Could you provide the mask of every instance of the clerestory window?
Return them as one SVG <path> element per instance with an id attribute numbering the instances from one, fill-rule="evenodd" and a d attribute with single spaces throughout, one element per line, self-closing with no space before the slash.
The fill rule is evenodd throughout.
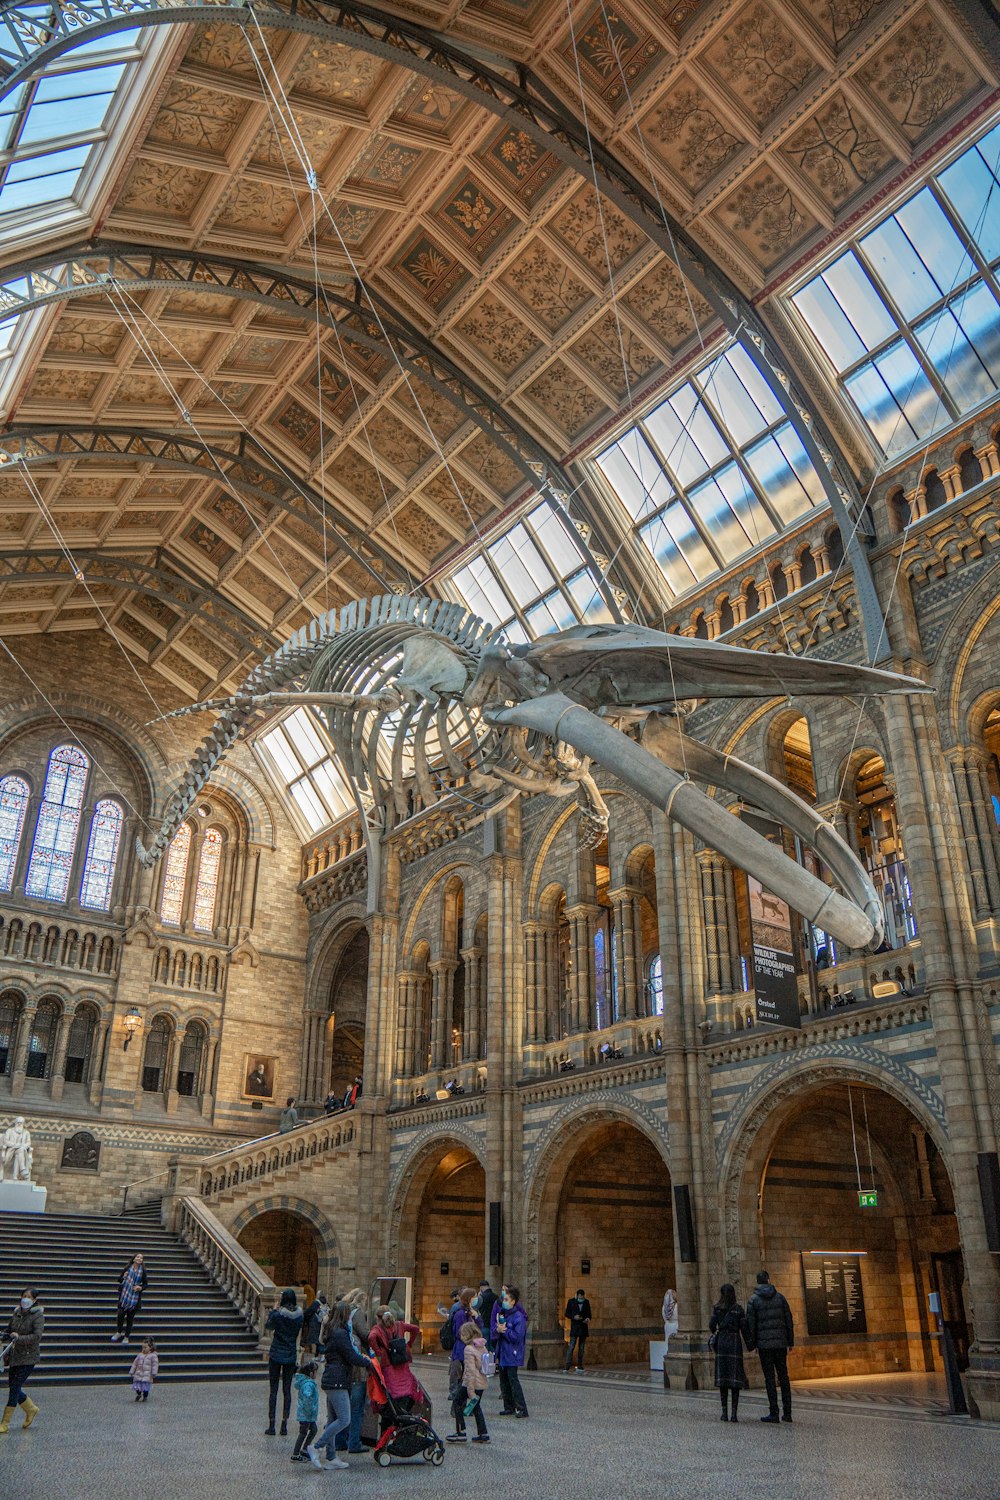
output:
<path id="1" fill-rule="evenodd" d="M 333 747 L 317 716 L 309 709 L 303 707 L 296 710 L 258 738 L 255 745 L 273 779 L 286 795 L 309 837 L 315 835 L 354 809 L 353 796 L 334 759 Z"/>
<path id="2" fill-rule="evenodd" d="M 30 794 L 30 788 L 24 779 L 15 775 L 9 775 L 0 780 L 0 891 L 9 891 L 12 887 Z"/>
<path id="3" fill-rule="evenodd" d="M 83 751 L 72 745 L 61 745 L 53 750 L 49 760 L 42 800 L 37 818 L 25 889 L 28 896 L 59 902 L 67 899 L 90 763 Z"/>
<path id="4" fill-rule="evenodd" d="M 81 885 L 80 902 L 82 906 L 105 911 L 110 910 L 113 885 L 124 821 L 123 809 L 115 800 L 103 799 L 95 805 Z"/>
<path id="5" fill-rule="evenodd" d="M 827 268 L 795 292 L 791 300 L 842 391 L 866 427 L 877 452 L 891 459 L 924 441 L 983 404 L 995 400 L 1000 383 L 1000 126 L 996 126 L 874 227 L 852 241 Z"/>
<path id="6" fill-rule="evenodd" d="M 826 499 L 820 478 L 772 392 L 743 348 L 734 344 L 716 355 L 595 458 L 598 468 L 625 511 L 636 535 L 656 561 L 671 596 L 681 596 L 792 524 Z"/>

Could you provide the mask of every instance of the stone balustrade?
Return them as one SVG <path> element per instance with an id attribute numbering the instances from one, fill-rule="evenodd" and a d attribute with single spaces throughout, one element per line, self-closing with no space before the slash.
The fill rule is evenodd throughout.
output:
<path id="1" fill-rule="evenodd" d="M 84 927 L 76 922 L 32 920 L 22 915 L 0 910 L 0 951 L 5 959 L 12 963 L 21 962 L 35 966 L 46 966 L 111 978 L 118 975 L 122 937 L 105 929 Z"/>
<path id="2" fill-rule="evenodd" d="M 249 1183 L 257 1183 L 296 1165 L 320 1161 L 347 1146 L 354 1140 L 356 1131 L 353 1110 L 341 1110 L 315 1121 L 305 1123 L 286 1133 L 269 1135 L 202 1159 L 197 1164 L 201 1200 L 211 1200 Z"/>
<path id="3" fill-rule="evenodd" d="M 228 957 L 227 953 L 207 952 L 196 946 L 186 946 L 174 943 L 160 943 L 153 951 L 151 967 L 151 980 L 154 985 L 191 992 L 222 997 L 225 992 L 228 969 Z"/>
<path id="4" fill-rule="evenodd" d="M 307 882 L 338 864 L 365 851 L 365 834 L 362 819 L 357 813 L 351 813 L 318 838 L 304 846 L 302 854 L 302 881 Z"/>
<path id="5" fill-rule="evenodd" d="M 267 1313 L 276 1302 L 277 1292 L 276 1286 L 209 1209 L 195 1197 L 185 1196 L 178 1204 L 176 1230 L 180 1239 L 187 1244 L 215 1283 L 223 1290 L 230 1301 L 263 1343 Z"/>

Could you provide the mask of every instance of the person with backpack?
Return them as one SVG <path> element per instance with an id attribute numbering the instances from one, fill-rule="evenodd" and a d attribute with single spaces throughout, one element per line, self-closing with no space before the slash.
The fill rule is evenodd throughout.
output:
<path id="1" fill-rule="evenodd" d="M 519 1370 L 525 1361 L 527 1314 L 520 1301 L 519 1288 L 508 1284 L 503 1290 L 498 1307 L 494 1308 L 494 1322 L 499 1378 L 504 1405 L 500 1415 L 525 1418 L 529 1416 L 519 1377 Z"/>
<path id="2" fill-rule="evenodd" d="M 379 1306 L 369 1336 L 369 1348 L 378 1362 L 382 1385 L 396 1406 L 403 1411 L 410 1411 L 421 1395 L 421 1389 L 412 1371 L 412 1348 L 420 1333 L 419 1326 L 398 1319 L 390 1306 L 384 1304 Z M 382 1406 L 381 1426 L 383 1431 L 391 1424 L 385 1404 L 373 1401 L 374 1406 Z"/>

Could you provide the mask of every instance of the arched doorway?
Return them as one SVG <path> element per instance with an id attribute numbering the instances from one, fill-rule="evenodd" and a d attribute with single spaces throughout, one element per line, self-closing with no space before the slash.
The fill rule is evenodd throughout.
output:
<path id="1" fill-rule="evenodd" d="M 399 1239 L 399 1272 L 413 1274 L 413 1318 L 423 1329 L 425 1340 L 432 1339 L 440 1322 L 438 1304 L 449 1305 L 453 1287 L 477 1286 L 483 1275 L 486 1261 L 485 1210 L 485 1172 L 471 1148 L 448 1140 L 427 1154 L 413 1175 L 401 1215 Z"/>
<path id="2" fill-rule="evenodd" d="M 664 1291 L 675 1283 L 670 1173 L 656 1144 L 636 1125 L 621 1119 L 596 1119 L 573 1131 L 548 1165 L 534 1211 L 538 1217 L 537 1322 L 532 1340 L 540 1364 L 554 1364 L 563 1358 L 562 1314 L 569 1298 L 582 1286 L 591 1301 L 594 1314 L 587 1349 L 588 1364 L 645 1361 L 647 1340 L 662 1337 L 660 1313 Z"/>
<path id="3" fill-rule="evenodd" d="M 335 969 L 330 992 L 327 1088 L 341 1099 L 363 1070 L 369 958 L 369 940 L 367 931 L 362 926 L 346 945 Z"/>
<path id="4" fill-rule="evenodd" d="M 317 1229 L 305 1217 L 290 1210 L 267 1210 L 249 1221 L 237 1234 L 238 1242 L 279 1287 L 309 1285 L 316 1288 L 321 1255 L 323 1249 Z M 338 1288 L 324 1289 L 334 1296 Z"/>
<path id="5" fill-rule="evenodd" d="M 933 1136 L 898 1098 L 873 1084 L 844 1080 L 805 1089 L 776 1109 L 751 1147 L 741 1189 L 741 1224 L 756 1225 L 756 1239 L 744 1238 L 741 1294 L 748 1295 L 756 1268 L 762 1264 L 789 1300 L 796 1326 L 796 1346 L 790 1370 L 793 1379 L 935 1371 L 941 1366 L 927 1294 L 937 1290 L 962 1363 L 971 1338 L 963 1295 L 964 1272 L 952 1188 L 947 1169 Z"/>

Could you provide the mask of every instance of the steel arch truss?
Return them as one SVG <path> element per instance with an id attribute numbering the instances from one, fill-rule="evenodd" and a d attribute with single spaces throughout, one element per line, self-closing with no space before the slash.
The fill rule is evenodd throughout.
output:
<path id="1" fill-rule="evenodd" d="M 96 240 L 4 267 L 0 287 L 0 324 L 47 305 L 92 296 L 97 292 L 194 289 L 261 305 L 274 312 L 335 330 L 339 338 L 391 356 L 433 388 L 485 433 L 539 492 L 548 496 L 573 524 L 572 510 L 579 509 L 600 550 L 614 556 L 616 545 L 601 536 L 600 523 L 586 505 L 568 503 L 576 487 L 557 459 L 518 422 L 482 386 L 405 319 L 387 301 L 355 278 L 350 296 L 277 269 L 229 257 Z M 627 591 L 602 586 L 606 602 L 617 620 Z M 575 527 L 597 580 L 604 571 L 590 551 L 585 536 Z"/>
<path id="2" fill-rule="evenodd" d="M 0 471 L 10 462 L 35 467 L 61 460 L 98 461 L 107 464 L 150 464 L 212 478 L 239 499 L 250 496 L 266 507 L 275 507 L 298 518 L 331 547 L 331 543 L 395 592 L 408 592 L 411 585 L 402 565 L 358 528 L 345 522 L 318 493 L 288 470 L 249 435 L 239 434 L 235 452 L 195 437 L 130 426 L 98 426 L 31 423 L 15 425 L 0 432 Z"/>
<path id="3" fill-rule="evenodd" d="M 789 420 L 818 473 L 851 560 L 869 657 L 887 654 L 888 645 L 865 544 L 866 511 L 856 483 L 838 456 L 833 438 L 815 405 L 797 386 L 750 301 L 704 253 L 680 223 L 667 212 L 657 194 L 642 184 L 526 66 L 501 57 L 486 65 L 438 33 L 369 6 L 337 0 L 220 0 L 192 0 L 172 6 L 164 0 L 52 0 L 41 13 L 34 5 L 0 0 L 0 99 L 43 70 L 47 62 L 89 39 L 140 26 L 218 22 L 227 17 L 245 29 L 258 25 L 305 32 L 363 51 L 440 81 L 525 132 L 565 164 L 589 178 L 596 170 L 606 195 L 673 260 L 752 361 Z"/>
<path id="4" fill-rule="evenodd" d="M 281 640 L 217 590 L 186 579 L 173 570 L 149 563 L 130 555 L 74 549 L 73 559 L 80 571 L 76 573 L 61 548 L 37 548 L 15 553 L 0 552 L 0 585 L 49 583 L 68 584 L 78 581 L 80 572 L 89 586 L 105 586 L 162 600 L 187 623 L 198 619 L 209 620 L 213 631 L 224 637 L 236 659 L 278 648 Z"/>

